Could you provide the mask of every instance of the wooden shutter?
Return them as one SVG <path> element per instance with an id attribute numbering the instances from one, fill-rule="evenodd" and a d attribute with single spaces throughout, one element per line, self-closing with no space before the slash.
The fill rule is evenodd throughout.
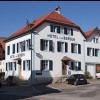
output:
<path id="1" fill-rule="evenodd" d="M 23 61 L 23 70 L 25 70 L 25 61 Z"/>
<path id="2" fill-rule="evenodd" d="M 87 48 L 87 56 L 89 56 L 89 48 Z"/>
<path id="3" fill-rule="evenodd" d="M 12 71 L 12 62 L 10 63 L 11 69 Z"/>
<path id="4" fill-rule="evenodd" d="M 81 70 L 81 62 L 78 62 L 78 70 Z"/>
<path id="5" fill-rule="evenodd" d="M 71 34 L 73 37 L 73 29 L 71 29 Z"/>
<path id="6" fill-rule="evenodd" d="M 43 39 L 40 39 L 40 50 L 43 51 Z"/>
<path id="7" fill-rule="evenodd" d="M 92 48 L 93 50 L 93 57 L 94 55 L 94 48 Z"/>
<path id="8" fill-rule="evenodd" d="M 49 51 L 53 51 L 53 41 L 51 39 L 49 42 Z"/>
<path id="9" fill-rule="evenodd" d="M 74 53 L 74 46 L 73 48 L 74 45 L 75 44 L 71 43 L 71 53 Z"/>
<path id="10" fill-rule="evenodd" d="M 74 70 L 74 62 L 71 62 L 71 69 Z"/>
<path id="11" fill-rule="evenodd" d="M 6 64 L 6 72 L 7 70 L 7 62 Z"/>
<path id="12" fill-rule="evenodd" d="M 60 42 L 58 40 L 57 45 L 57 51 L 60 52 Z"/>
<path id="13" fill-rule="evenodd" d="M 65 42 L 65 52 L 68 52 L 68 44 L 69 43 Z"/>
<path id="14" fill-rule="evenodd" d="M 95 49 L 95 56 L 97 56 L 97 49 Z"/>
<path id="15" fill-rule="evenodd" d="M 41 67 L 41 70 L 43 70 L 43 61 L 42 59 L 40 63 Z"/>
<path id="16" fill-rule="evenodd" d="M 81 54 L 81 46 L 82 45 L 78 44 L 78 53 Z"/>
<path id="17" fill-rule="evenodd" d="M 57 26 L 57 33 L 60 33 L 60 26 Z"/>
<path id="18" fill-rule="evenodd" d="M 67 28 L 64 27 L 64 34 L 68 35 L 67 34 Z"/>
<path id="19" fill-rule="evenodd" d="M 29 62 L 29 71 L 30 69 L 30 60 L 28 60 Z"/>
<path id="20" fill-rule="evenodd" d="M 17 54 L 19 51 L 19 43 L 17 43 Z"/>
<path id="21" fill-rule="evenodd" d="M 16 69 L 16 62 L 14 62 L 15 64 L 15 71 Z"/>
<path id="22" fill-rule="evenodd" d="M 53 25 L 50 25 L 50 32 L 53 32 Z"/>
<path id="23" fill-rule="evenodd" d="M 51 59 L 49 62 L 49 70 L 53 70 L 53 61 Z"/>

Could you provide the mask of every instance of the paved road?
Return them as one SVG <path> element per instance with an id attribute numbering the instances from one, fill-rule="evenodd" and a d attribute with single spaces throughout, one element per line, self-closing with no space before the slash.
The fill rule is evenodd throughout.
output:
<path id="1" fill-rule="evenodd" d="M 59 88 L 54 89 L 50 87 L 36 87 L 35 89 L 28 86 L 26 87 L 27 86 L 23 87 L 10 87 L 11 90 L 9 92 L 9 87 L 7 88 L 6 86 L 5 89 L 1 89 L 0 92 L 0 100 L 75 100 L 73 99 L 80 100 L 100 100 L 100 83 L 97 84 L 81 85 L 77 86 L 71 85 L 66 86 L 65 88 Z M 36 89 L 38 90 L 35 90 Z M 37 92 L 34 92 L 35 91 Z"/>

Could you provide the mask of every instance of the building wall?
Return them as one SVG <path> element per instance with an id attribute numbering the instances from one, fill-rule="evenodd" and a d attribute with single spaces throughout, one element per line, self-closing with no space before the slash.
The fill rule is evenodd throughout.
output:
<path id="1" fill-rule="evenodd" d="M 41 26 L 36 29 L 37 33 L 35 36 L 35 51 L 36 53 L 40 53 L 43 57 L 44 58 L 40 58 L 36 56 L 35 59 L 35 68 L 36 70 L 40 69 L 40 60 L 44 59 L 45 60 L 53 60 L 53 71 L 43 71 L 42 75 L 38 75 L 35 77 L 50 77 L 48 76 L 55 77 L 60 77 L 62 74 L 62 63 L 61 59 L 65 56 L 67 56 L 76 61 L 80 61 L 81 63 L 82 70 L 80 71 L 72 71 L 71 69 L 71 73 L 83 73 L 85 69 L 84 70 L 85 66 L 84 68 L 85 65 L 84 58 L 85 60 L 84 55 L 84 41 L 82 40 L 85 40 L 83 36 L 80 31 L 74 28 L 73 29 L 74 33 L 73 31 L 73 36 L 69 36 L 61 34 L 55 33 L 50 32 L 50 23 L 43 23 Z M 40 39 L 54 40 L 53 41 L 55 46 L 54 51 L 55 52 L 45 51 L 41 51 L 40 48 Z M 66 53 L 62 52 L 58 52 L 57 49 L 57 41 L 67 42 L 68 44 L 68 52 Z M 71 53 L 71 43 L 76 43 L 81 44 L 81 54 L 75 54 Z M 73 41 L 61 39 L 59 39 L 64 37 L 64 36 L 66 37 L 70 37 L 75 39 L 75 41 Z M 47 35 L 55 35 L 59 38 L 58 39 L 56 38 L 51 38 Z M 70 70 L 68 66 L 67 68 L 67 71 Z M 68 75 L 68 72 L 67 73 Z"/>
<path id="2" fill-rule="evenodd" d="M 21 58 L 22 66 L 21 65 L 22 69 L 21 68 L 22 72 L 21 70 L 22 75 L 21 73 L 22 77 L 24 77 L 24 79 L 28 79 L 30 76 L 31 71 L 29 70 L 23 71 L 23 60 L 31 60 L 31 51 L 29 50 L 22 52 L 17 53 L 17 51 L 16 53 L 17 49 L 15 50 L 15 54 L 12 54 L 12 46 L 13 44 L 17 44 L 19 42 L 26 40 L 31 39 L 31 35 L 29 34 L 24 36 L 23 36 L 19 38 L 13 40 L 6 43 L 6 55 L 5 53 L 6 57 L 5 56 L 6 60 L 5 58 L 7 64 L 7 62 L 16 62 L 17 63 L 16 67 L 16 71 L 10 70 L 11 71 L 6 71 L 6 77 L 10 76 L 8 75 L 13 75 L 18 76 L 19 72 L 19 69 L 18 60 L 16 59 Z M 10 55 L 7 55 L 7 46 L 10 46 Z M 18 54 L 23 54 L 23 56 L 18 57 L 17 58 Z M 17 45 L 16 46 L 17 48 Z"/>
<path id="3" fill-rule="evenodd" d="M 5 72 L 5 60 L 0 60 L 0 72 Z"/>

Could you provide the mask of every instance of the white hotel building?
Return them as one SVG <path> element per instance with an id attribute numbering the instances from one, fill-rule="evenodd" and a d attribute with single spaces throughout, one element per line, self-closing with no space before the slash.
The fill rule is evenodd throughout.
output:
<path id="1" fill-rule="evenodd" d="M 6 43 L 6 52 L 5 56 L 6 66 L 6 70 L 5 74 L 6 78 L 10 75 L 13 76 L 17 76 L 29 81 L 29 83 L 31 79 L 32 84 L 36 84 L 40 82 L 43 82 L 51 80 L 57 80 L 57 78 L 62 76 L 63 75 L 69 75 L 77 73 L 84 73 L 86 69 L 85 68 L 90 71 L 94 78 L 96 72 L 94 72 L 95 68 L 99 62 L 100 57 L 95 57 L 87 56 L 87 48 L 94 48 L 95 45 L 95 53 L 97 48 L 98 50 L 99 48 L 99 44 L 93 43 L 92 42 L 92 38 L 94 35 L 87 39 L 86 36 L 79 26 L 72 22 L 67 19 L 60 14 L 60 8 L 58 8 L 54 11 L 39 18 L 30 23 L 27 22 L 27 25 L 22 28 L 7 38 Z"/>

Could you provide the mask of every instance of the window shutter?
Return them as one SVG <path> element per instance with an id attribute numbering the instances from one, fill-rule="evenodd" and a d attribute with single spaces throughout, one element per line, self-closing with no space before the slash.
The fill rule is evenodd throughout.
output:
<path id="1" fill-rule="evenodd" d="M 71 69 L 74 70 L 74 62 L 71 62 Z"/>
<path id="2" fill-rule="evenodd" d="M 43 61 L 42 59 L 40 63 L 42 64 L 40 64 L 41 66 L 41 70 L 43 70 Z"/>
<path id="3" fill-rule="evenodd" d="M 97 56 L 97 49 L 95 49 L 95 56 Z"/>
<path id="4" fill-rule="evenodd" d="M 53 41 L 53 52 L 55 52 L 55 43 Z"/>
<path id="5" fill-rule="evenodd" d="M 65 52 L 68 52 L 68 44 L 69 43 L 65 42 Z"/>
<path id="6" fill-rule="evenodd" d="M 60 42 L 58 40 L 57 45 L 57 51 L 60 52 Z"/>
<path id="7" fill-rule="evenodd" d="M 43 51 L 43 39 L 40 39 L 40 50 Z"/>
<path id="8" fill-rule="evenodd" d="M 50 32 L 53 32 L 53 25 L 50 25 Z"/>
<path id="9" fill-rule="evenodd" d="M 78 70 L 81 70 L 81 62 L 78 62 Z"/>
<path id="10" fill-rule="evenodd" d="M 73 29 L 71 29 L 71 34 L 73 37 Z"/>
<path id="11" fill-rule="evenodd" d="M 6 64 L 6 72 L 7 70 L 7 62 Z"/>
<path id="12" fill-rule="evenodd" d="M 25 70 L 25 61 L 23 61 L 23 70 Z"/>
<path id="13" fill-rule="evenodd" d="M 75 44 L 71 43 L 71 53 L 74 53 L 74 46 L 73 48 L 74 45 Z"/>
<path id="14" fill-rule="evenodd" d="M 30 59 L 29 61 L 29 71 L 30 69 Z"/>
<path id="15" fill-rule="evenodd" d="M 67 34 L 67 28 L 64 27 L 64 34 L 68 35 Z"/>
<path id="16" fill-rule="evenodd" d="M 15 71 L 16 69 L 16 62 L 14 62 L 15 64 Z"/>
<path id="17" fill-rule="evenodd" d="M 53 61 L 51 59 L 49 62 L 49 70 L 53 70 Z"/>
<path id="18" fill-rule="evenodd" d="M 81 54 L 81 46 L 82 45 L 78 44 L 78 53 Z"/>
<path id="19" fill-rule="evenodd" d="M 17 43 L 17 54 L 19 51 L 19 43 Z"/>
<path id="20" fill-rule="evenodd" d="M 49 42 L 49 51 L 53 51 L 53 41 L 51 39 Z"/>
<path id="21" fill-rule="evenodd" d="M 87 56 L 89 56 L 89 48 L 87 48 Z"/>
<path id="22" fill-rule="evenodd" d="M 60 33 L 60 26 L 57 26 L 57 33 Z"/>
<path id="23" fill-rule="evenodd" d="M 93 57 L 94 55 L 94 48 L 92 49 L 93 51 Z"/>

